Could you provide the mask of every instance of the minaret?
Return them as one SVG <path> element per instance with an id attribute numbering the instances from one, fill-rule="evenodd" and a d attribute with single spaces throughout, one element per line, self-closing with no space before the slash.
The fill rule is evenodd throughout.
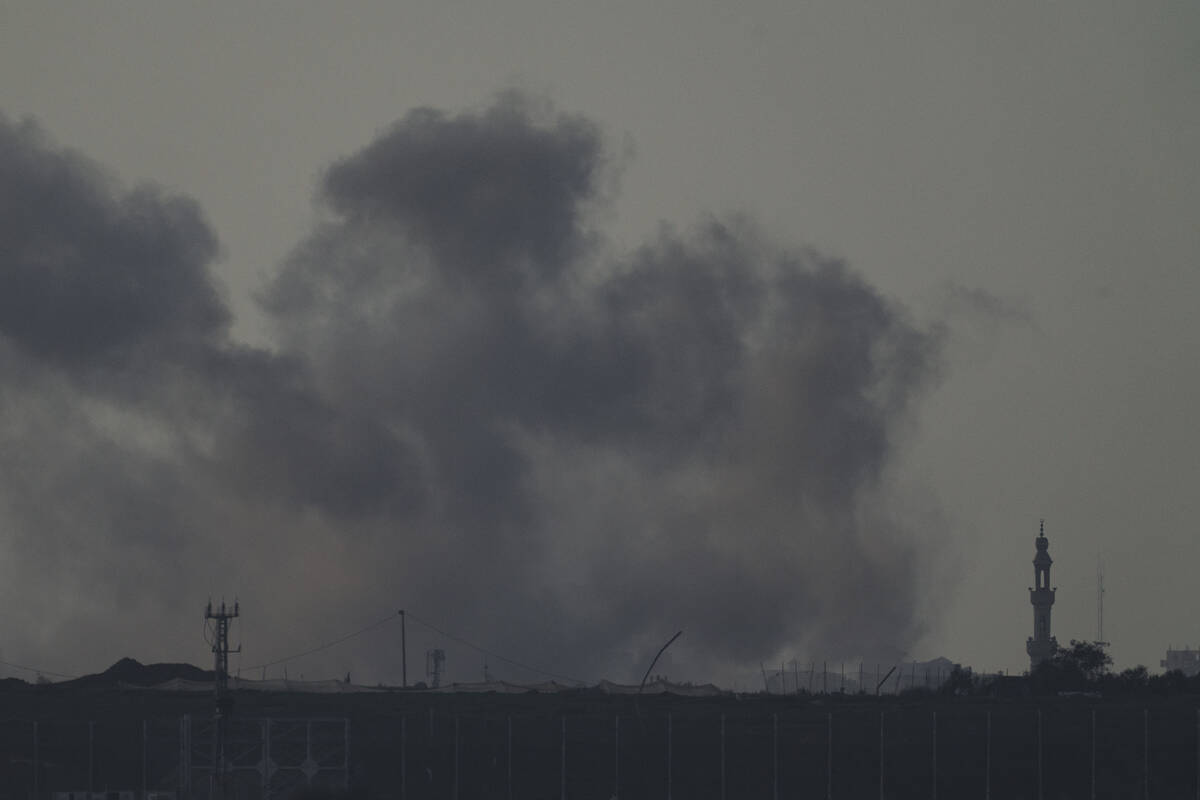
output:
<path id="1" fill-rule="evenodd" d="M 1039 531 L 1039 536 L 1035 539 L 1036 553 L 1033 563 L 1035 570 L 1035 586 L 1030 588 L 1030 597 L 1034 612 L 1034 635 L 1027 640 L 1027 652 L 1030 657 L 1031 670 L 1036 669 L 1038 665 L 1050 659 L 1055 653 L 1058 646 L 1055 638 L 1050 635 L 1051 625 L 1051 608 L 1054 602 L 1056 589 L 1050 587 L 1049 573 L 1052 560 L 1048 553 L 1048 540 L 1044 534 L 1044 520 L 1042 520 Z"/>

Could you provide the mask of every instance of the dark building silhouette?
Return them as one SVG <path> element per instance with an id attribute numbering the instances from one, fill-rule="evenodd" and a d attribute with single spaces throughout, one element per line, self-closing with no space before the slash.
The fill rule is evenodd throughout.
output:
<path id="1" fill-rule="evenodd" d="M 1048 540 L 1044 534 L 1044 520 L 1040 524 L 1039 535 L 1035 540 L 1036 552 L 1033 562 L 1035 570 L 1035 584 L 1030 589 L 1030 597 L 1034 612 L 1034 635 L 1027 640 L 1027 652 L 1030 657 L 1031 670 L 1052 657 L 1058 648 L 1056 640 L 1051 634 L 1051 608 L 1054 602 L 1056 589 L 1050 587 L 1050 568 L 1052 560 L 1048 553 Z"/>

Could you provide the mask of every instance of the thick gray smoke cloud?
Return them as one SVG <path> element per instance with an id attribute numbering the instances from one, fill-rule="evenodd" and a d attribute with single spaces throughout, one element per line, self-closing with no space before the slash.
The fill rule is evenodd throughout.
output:
<path id="1" fill-rule="evenodd" d="M 253 350 L 228 340 L 226 309 L 208 274 L 217 241 L 193 203 L 144 186 L 125 193 L 84 158 L 55 149 L 33 125 L 0 122 L 0 346 L 5 419 L 0 516 L 14 535 L 7 556 L 97 590 L 86 605 L 72 592 L 45 598 L 30 611 L 52 621 L 39 634 L 9 632 L 13 645 L 51 654 L 113 641 L 111 605 L 122 604 L 130 627 L 181 645 L 179 618 L 216 588 L 255 597 L 257 614 L 296 619 L 317 611 L 349 621 L 402 604 L 516 658 L 568 674 L 629 679 L 669 634 L 683 627 L 687 678 L 706 679 L 747 663 L 805 652 L 847 657 L 903 651 L 919 635 L 917 546 L 904 522 L 889 511 L 882 484 L 906 417 L 937 362 L 937 342 L 842 264 L 811 252 L 780 247 L 743 220 L 709 221 L 686 233 L 665 229 L 635 253 L 614 253 L 592 224 L 613 170 L 597 126 L 509 93 L 482 111 L 453 115 L 427 109 L 410 112 L 375 141 L 326 170 L 317 194 L 326 218 L 292 252 L 259 298 L 277 333 L 276 351 Z M 359 643 L 355 663 L 381 679 L 395 680 L 394 648 Z M 311 642 L 312 629 L 261 627 L 259 654 Z M 317 664 L 337 670 L 335 654 Z M 49 641 L 70 631 L 72 644 Z"/>

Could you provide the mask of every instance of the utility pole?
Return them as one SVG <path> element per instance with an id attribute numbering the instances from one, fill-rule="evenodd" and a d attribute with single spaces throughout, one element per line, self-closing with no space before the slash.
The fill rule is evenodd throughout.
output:
<path id="1" fill-rule="evenodd" d="M 405 609 L 400 609 L 399 613 L 401 620 L 402 648 L 402 684 L 403 688 L 407 688 L 406 642 L 406 632 Z"/>
<path id="2" fill-rule="evenodd" d="M 232 609 L 228 609 L 224 602 L 215 610 L 210 599 L 205 612 L 205 621 L 213 621 L 212 651 L 214 655 L 214 691 L 215 701 L 212 770 L 212 796 L 217 800 L 225 800 L 227 771 L 225 761 L 227 720 L 232 708 L 232 698 L 228 690 L 228 657 L 230 653 L 241 653 L 241 645 L 235 651 L 229 648 L 229 628 L 232 620 L 239 616 L 239 605 L 236 600 Z"/>

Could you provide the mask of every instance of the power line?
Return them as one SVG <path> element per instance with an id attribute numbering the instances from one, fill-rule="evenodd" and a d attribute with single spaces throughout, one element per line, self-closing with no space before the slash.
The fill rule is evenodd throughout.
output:
<path id="1" fill-rule="evenodd" d="M 48 670 L 40 669 L 23 665 L 0 660 L 0 665 L 35 673 L 67 679 L 76 679 L 78 676 L 60 673 Z"/>
<path id="2" fill-rule="evenodd" d="M 452 634 L 441 629 L 415 615 L 410 611 L 406 611 L 407 616 L 429 629 L 439 634 L 493 658 L 528 671 L 548 677 L 563 680 L 584 686 L 588 686 L 590 682 L 536 668 L 518 661 L 511 659 Z"/>
<path id="3" fill-rule="evenodd" d="M 295 654 L 282 658 L 248 667 L 247 670 L 261 669 L 297 659 L 329 648 L 372 630 L 398 618 L 398 614 L 389 614 L 388 616 L 346 635 Z"/>

